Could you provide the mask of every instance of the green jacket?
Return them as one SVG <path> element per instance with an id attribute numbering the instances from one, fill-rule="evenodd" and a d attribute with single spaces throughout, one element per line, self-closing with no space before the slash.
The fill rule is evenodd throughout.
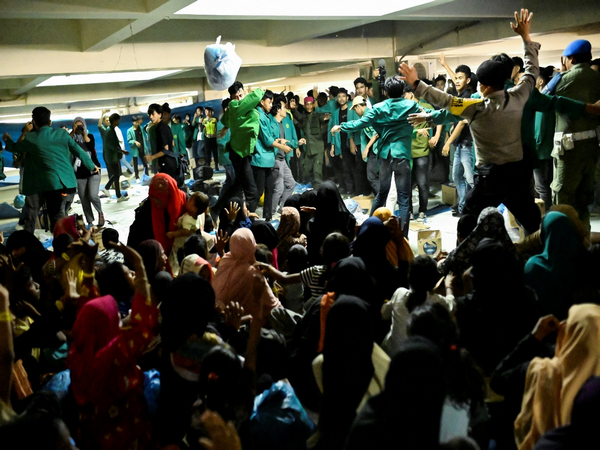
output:
<path id="1" fill-rule="evenodd" d="M 171 130 L 173 135 L 174 145 L 173 150 L 175 154 L 187 155 L 186 143 L 186 139 L 184 127 L 181 123 L 177 124 L 171 121 Z"/>
<path id="2" fill-rule="evenodd" d="M 361 130 L 370 126 L 378 133 L 380 137 L 378 141 L 378 157 L 382 159 L 387 159 L 390 154 L 395 158 L 404 158 L 412 161 L 411 150 L 412 126 L 407 122 L 408 114 L 419 113 L 420 109 L 414 101 L 399 98 L 397 99 L 387 99 L 374 105 L 372 109 L 366 110 L 362 118 L 351 122 L 347 122 L 341 125 L 342 131 L 351 132 Z"/>
<path id="3" fill-rule="evenodd" d="M 201 123 L 202 117 L 198 116 L 196 116 L 195 119 L 193 119 L 192 125 L 194 129 L 193 134 L 193 141 L 196 141 L 198 136 L 199 131 L 201 128 Z"/>
<path id="4" fill-rule="evenodd" d="M 339 108 L 332 113 L 328 124 L 327 143 L 334 146 L 335 150 L 334 155 L 341 155 L 342 152 L 341 147 L 341 140 L 342 138 L 341 133 L 336 133 L 332 135 L 330 131 L 335 125 L 340 125 L 339 120 Z M 350 146 L 350 137 L 354 136 L 354 129 L 347 129 L 341 128 L 346 134 L 346 144 L 349 149 Z M 346 123 L 350 122 L 350 118 L 352 117 L 350 109 L 348 112 L 347 121 Z"/>
<path id="5" fill-rule="evenodd" d="M 228 150 L 226 145 L 230 140 L 230 136 L 231 134 L 229 129 L 222 138 L 218 137 L 221 130 L 225 128 L 220 120 L 217 125 L 217 141 L 219 161 L 223 166 L 231 165 L 232 164 L 229 158 Z"/>
<path id="6" fill-rule="evenodd" d="M 122 157 L 122 153 L 120 153 L 121 147 L 116 133 L 113 128 L 101 125 L 98 127 L 103 143 L 103 157 L 106 163 L 115 163 L 119 161 Z"/>
<path id="7" fill-rule="evenodd" d="M 298 142 L 299 141 L 296 130 L 294 125 L 293 120 L 288 114 L 282 121 L 284 128 L 285 139 L 289 141 L 286 145 L 292 148 L 292 152 L 286 153 L 286 160 L 288 164 L 295 150 L 299 147 Z M 279 124 L 273 117 L 273 120 L 277 127 L 277 137 L 279 137 Z"/>
<path id="8" fill-rule="evenodd" d="M 592 69 L 588 63 L 581 63 L 575 65 L 568 71 L 564 73 L 556 88 L 555 94 L 588 103 L 594 103 L 600 99 L 600 74 Z M 584 115 L 579 118 L 574 118 L 558 113 L 556 116 L 556 131 L 570 133 L 593 130 L 600 125 L 600 117 L 588 114 Z"/>
<path id="9" fill-rule="evenodd" d="M 126 138 L 130 148 L 130 155 L 133 157 L 139 157 L 139 149 L 136 144 L 136 136 L 134 127 L 132 125 L 127 131 Z M 144 127 L 140 125 L 140 129 L 142 130 L 142 133 L 144 149 L 148 149 L 148 137 L 146 131 Z"/>
<path id="10" fill-rule="evenodd" d="M 275 155 L 278 149 L 274 148 L 272 144 L 279 136 L 279 130 L 275 128 L 274 120 L 272 116 L 264 111 L 261 106 L 257 106 L 257 110 L 259 114 L 259 130 L 258 137 L 256 141 L 255 149 L 251 161 L 251 165 L 256 167 L 269 168 L 274 167 L 275 161 Z"/>
<path id="11" fill-rule="evenodd" d="M 22 141 L 15 143 L 9 140 L 6 144 L 6 150 L 17 155 L 23 155 L 26 160 L 26 168 L 23 174 L 22 191 L 23 195 L 29 195 L 65 189 L 72 189 L 78 187 L 70 155 L 80 158 L 84 166 L 91 171 L 95 170 L 95 165 L 87 154 L 70 136 L 64 129 L 53 129 L 47 125 L 37 130 L 27 133 Z"/>
<path id="12" fill-rule="evenodd" d="M 339 103 L 338 105 L 336 98 L 329 100 L 328 101 L 323 107 L 318 106 L 315 108 L 315 112 L 324 114 L 328 113 L 329 114 L 333 114 L 339 107 Z"/>
<path id="13" fill-rule="evenodd" d="M 224 126 L 231 130 L 231 138 L 229 145 L 237 154 L 243 158 L 252 154 L 255 147 L 259 129 L 259 114 L 256 108 L 264 96 L 264 90 L 260 89 L 256 89 L 241 100 L 232 100 L 227 110 L 221 120 Z"/>

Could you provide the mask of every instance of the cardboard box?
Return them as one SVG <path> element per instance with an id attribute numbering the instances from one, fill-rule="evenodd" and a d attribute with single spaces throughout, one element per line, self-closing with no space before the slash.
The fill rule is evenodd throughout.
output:
<path id="1" fill-rule="evenodd" d="M 442 199 L 443 203 L 450 205 L 454 205 L 458 202 L 457 191 L 454 183 L 448 183 L 446 184 L 442 184 Z"/>
<path id="2" fill-rule="evenodd" d="M 373 196 L 358 196 L 351 198 L 354 200 L 359 204 L 364 213 L 368 214 L 370 211 L 375 197 Z"/>
<path id="3" fill-rule="evenodd" d="M 442 235 L 440 230 L 423 230 L 418 232 L 418 255 L 427 255 L 433 258 L 435 258 L 439 255 L 442 250 Z"/>

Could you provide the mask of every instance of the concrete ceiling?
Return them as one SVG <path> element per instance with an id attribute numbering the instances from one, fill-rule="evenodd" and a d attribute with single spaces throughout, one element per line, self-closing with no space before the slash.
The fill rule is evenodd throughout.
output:
<path id="1" fill-rule="evenodd" d="M 33 107 L 42 104 L 57 112 L 91 111 L 106 107 L 125 109 L 159 99 L 196 97 L 203 99 L 221 98 L 224 93 L 211 91 L 203 75 L 203 49 L 221 34 L 223 42 L 232 41 L 244 62 L 239 79 L 254 86 L 260 84 L 278 89 L 291 88 L 300 90 L 315 83 L 348 82 L 358 75 L 359 69 L 381 58 L 435 58 L 440 50 L 447 51 L 450 64 L 465 60 L 475 65 L 491 53 L 502 51 L 520 53 L 519 41 L 514 39 L 509 23 L 514 11 L 526 5 L 534 12 L 533 30 L 538 33 L 548 60 L 554 60 L 568 41 L 577 36 L 588 36 L 596 49 L 600 46 L 600 11 L 597 0 L 579 0 L 575 6 L 564 1 L 476 0 L 432 0 L 425 4 L 406 9 L 406 0 L 378 0 L 377 4 L 394 12 L 378 15 L 348 9 L 346 0 L 329 0 L 327 7 L 339 4 L 340 15 L 298 16 L 268 14 L 270 9 L 249 12 L 252 16 L 242 15 L 254 3 L 235 0 L 223 0 L 218 3 L 224 15 L 184 15 L 175 13 L 192 4 L 193 0 L 1 0 L 0 7 L 3 26 L 0 36 L 0 118 L 4 119 L 29 113 Z M 180 71 L 172 75 L 144 82 L 100 83 L 75 86 L 37 87 L 53 75 L 160 70 L 175 69 Z M 363 2 L 365 9 L 373 10 L 372 4 Z"/>

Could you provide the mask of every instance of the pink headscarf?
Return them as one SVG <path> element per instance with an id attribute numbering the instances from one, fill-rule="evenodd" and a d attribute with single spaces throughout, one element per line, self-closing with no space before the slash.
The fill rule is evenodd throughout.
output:
<path id="1" fill-rule="evenodd" d="M 254 266 L 256 243 L 252 232 L 245 228 L 240 228 L 233 233 L 229 242 L 230 250 L 221 260 L 213 283 L 217 306 L 223 307 L 233 302 L 237 302 L 244 307 L 246 313 L 250 314 L 255 318 L 261 318 L 264 314 L 268 314 L 270 310 L 282 305 L 274 295 L 270 287 L 258 267 Z"/>

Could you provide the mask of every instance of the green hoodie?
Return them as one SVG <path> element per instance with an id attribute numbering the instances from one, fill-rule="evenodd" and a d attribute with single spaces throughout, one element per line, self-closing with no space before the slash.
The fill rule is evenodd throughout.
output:
<path id="1" fill-rule="evenodd" d="M 251 155 L 254 151 L 259 130 L 260 118 L 258 110 L 256 108 L 264 96 L 264 90 L 260 89 L 256 89 L 241 100 L 232 100 L 227 110 L 221 120 L 226 128 L 230 129 L 231 133 L 231 139 L 228 145 L 236 153 L 243 158 Z"/>

